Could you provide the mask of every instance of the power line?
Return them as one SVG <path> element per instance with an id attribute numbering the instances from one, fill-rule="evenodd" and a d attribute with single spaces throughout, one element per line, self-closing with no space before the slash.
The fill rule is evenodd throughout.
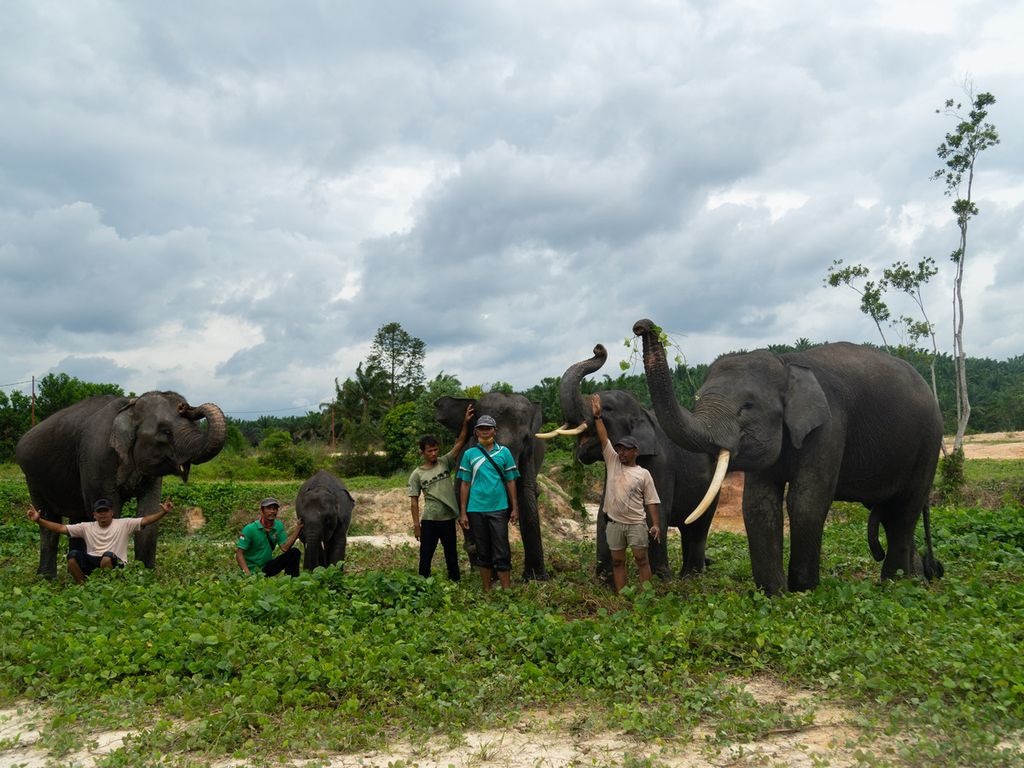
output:
<path id="1" fill-rule="evenodd" d="M 0 384 L 0 388 L 3 388 L 15 386 L 23 384 L 31 383 L 32 379 L 28 379 L 30 380 L 26 380 L 15 382 L 4 384 Z"/>

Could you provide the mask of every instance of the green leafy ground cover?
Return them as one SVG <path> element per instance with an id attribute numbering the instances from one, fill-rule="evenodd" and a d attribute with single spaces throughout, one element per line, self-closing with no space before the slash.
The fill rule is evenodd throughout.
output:
<path id="1" fill-rule="evenodd" d="M 43 736 L 56 757 L 81 745 L 92 730 L 116 727 L 136 731 L 124 747 L 103 759 L 100 765 L 188 764 L 227 754 L 259 762 L 322 750 L 345 751 L 505 724 L 526 708 L 583 712 L 588 727 L 624 730 L 645 746 L 666 738 L 685 742 L 698 724 L 710 728 L 719 745 L 811 724 L 811 707 L 757 703 L 741 683 L 768 675 L 788 686 L 813 690 L 852 711 L 864 737 L 854 753 L 864 765 L 1021 765 L 1024 728 L 1024 521 L 1021 504 L 1008 501 L 991 508 L 935 509 L 934 536 L 948 576 L 933 586 L 914 581 L 880 584 L 865 542 L 865 514 L 853 505 L 841 505 L 826 531 L 822 585 L 813 592 L 767 599 L 752 589 L 745 539 L 729 533 L 713 533 L 709 554 L 715 562 L 706 577 L 614 596 L 592 579 L 592 543 L 545 541 L 552 581 L 483 596 L 474 577 L 457 585 L 416 577 L 414 550 L 352 547 L 345 572 L 328 568 L 294 579 L 243 579 L 230 566 L 230 516 L 269 493 L 292 497 L 298 484 L 214 482 L 167 488 L 178 504 L 203 503 L 209 523 L 199 535 L 162 523 L 158 569 L 96 574 L 85 588 L 35 578 L 38 534 L 23 518 L 27 495 L 22 481 L 7 479 L 0 489 L 0 705 L 28 701 L 56 713 Z M 993 462 L 990 477 L 1020 472 L 1022 462 Z"/>

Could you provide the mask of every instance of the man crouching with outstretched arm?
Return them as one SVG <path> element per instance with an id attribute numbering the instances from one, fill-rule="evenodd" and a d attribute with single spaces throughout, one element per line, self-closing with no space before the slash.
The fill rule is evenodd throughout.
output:
<path id="1" fill-rule="evenodd" d="M 111 569 L 123 567 L 127 560 L 127 548 L 129 539 L 143 527 L 155 523 L 173 509 L 173 503 L 168 499 L 160 505 L 159 511 L 144 517 L 114 518 L 112 506 L 107 499 L 98 499 L 93 506 L 93 521 L 67 525 L 45 519 L 31 503 L 26 516 L 41 527 L 56 533 L 84 539 L 86 549 L 68 549 L 68 571 L 77 583 L 81 584 L 91 572 L 97 568 Z"/>

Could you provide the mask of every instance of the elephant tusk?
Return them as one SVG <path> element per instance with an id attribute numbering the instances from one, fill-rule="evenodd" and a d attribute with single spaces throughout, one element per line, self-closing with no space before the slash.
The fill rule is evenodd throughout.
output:
<path id="1" fill-rule="evenodd" d="M 561 430 L 567 427 L 569 425 L 567 423 L 563 423 L 563 425 L 555 430 L 549 432 L 541 433 L 536 433 L 535 436 L 536 437 L 544 440 L 551 439 L 561 434 Z"/>
<path id="2" fill-rule="evenodd" d="M 563 427 L 556 431 L 559 435 L 572 436 L 579 435 L 588 429 L 587 423 L 583 422 L 576 427 L 570 430 Z"/>
<path id="3" fill-rule="evenodd" d="M 729 464 L 730 454 L 728 450 L 722 449 L 719 454 L 714 474 L 708 490 L 704 497 L 697 507 L 685 520 L 683 524 L 690 524 L 702 516 L 720 491 Z"/>

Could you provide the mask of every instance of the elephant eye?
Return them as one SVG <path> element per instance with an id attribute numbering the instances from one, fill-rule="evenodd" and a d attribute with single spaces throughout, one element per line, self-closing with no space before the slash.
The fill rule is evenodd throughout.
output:
<path id="1" fill-rule="evenodd" d="M 744 402 L 739 411 L 740 414 L 744 413 L 744 412 L 752 410 L 754 406 L 753 402 L 749 401 Z"/>

